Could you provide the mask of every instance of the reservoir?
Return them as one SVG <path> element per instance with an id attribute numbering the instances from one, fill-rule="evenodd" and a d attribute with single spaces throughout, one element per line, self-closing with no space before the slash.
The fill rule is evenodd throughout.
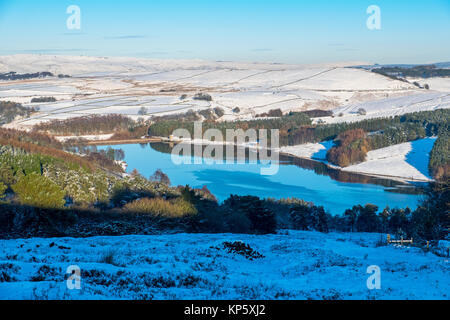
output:
<path id="1" fill-rule="evenodd" d="M 115 149 L 122 149 L 125 153 L 125 160 L 128 165 L 127 173 L 136 170 L 148 179 L 156 170 L 161 169 L 170 179 L 172 186 L 188 185 L 194 188 L 201 188 L 205 185 L 214 194 L 219 201 L 223 201 L 231 195 L 251 195 L 263 198 L 273 198 L 278 199 L 296 197 L 323 207 L 332 214 L 343 214 L 345 210 L 357 205 L 373 204 L 378 206 L 381 210 L 388 206 L 392 208 L 398 207 L 415 209 L 423 196 L 417 186 L 387 179 L 383 179 L 331 169 L 322 163 L 283 155 L 279 156 L 279 169 L 275 175 L 261 175 L 261 167 L 268 165 L 257 161 L 250 161 L 249 153 L 253 151 L 246 150 L 246 159 L 239 161 L 228 161 L 223 164 L 211 164 L 204 161 L 200 164 L 184 164 L 180 165 L 173 162 L 171 153 L 173 145 L 161 143 L 117 145 L 111 147 Z M 108 148 L 104 145 L 101 149 Z"/>

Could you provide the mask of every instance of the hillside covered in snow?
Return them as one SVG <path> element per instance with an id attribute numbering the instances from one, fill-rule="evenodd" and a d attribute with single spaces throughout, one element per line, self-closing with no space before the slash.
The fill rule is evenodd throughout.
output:
<path id="1" fill-rule="evenodd" d="M 224 114 L 220 120 L 250 119 L 278 108 L 283 112 L 319 109 L 333 111 L 336 117 L 322 119 L 327 122 L 355 121 L 376 116 L 389 116 L 418 111 L 449 107 L 448 80 L 444 78 L 433 79 L 430 90 L 421 89 L 411 83 L 392 79 L 360 68 L 351 68 L 358 63 L 342 63 L 311 65 L 290 65 L 262 63 L 216 62 L 196 60 L 158 60 L 127 58 L 107 58 L 75 56 L 26 55 L 0 56 L 0 73 L 16 72 L 20 74 L 35 72 L 51 72 L 54 77 L 12 81 L 0 81 L 0 100 L 18 102 L 31 107 L 39 107 L 40 112 L 29 119 L 24 119 L 14 125 L 26 128 L 42 121 L 100 114 L 124 114 L 135 118 L 169 114 L 183 113 L 189 110 L 203 110 L 211 107 L 224 109 Z M 57 102 L 41 103 L 31 103 L 32 98 L 50 96 L 56 98 Z M 212 102 L 194 99 L 197 92 L 203 92 L 212 96 Z M 362 107 L 367 109 L 367 116 L 360 118 L 355 111 Z M 145 114 L 138 112 L 145 107 Z"/>
<path id="2" fill-rule="evenodd" d="M 338 233 L 323 234 L 314 232 L 282 231 L 275 235 L 185 234 L 148 236 L 102 237 L 82 239 L 63 238 L 55 239 L 0 240 L 0 299 L 217 299 L 243 299 L 247 300 L 264 299 L 328 299 L 332 300 L 351 299 L 431 299 L 448 300 L 450 291 L 450 260 L 415 247 L 402 247 L 385 244 L 386 235 L 357 233 L 352 234 Z M 69 290 L 66 281 L 70 275 L 65 272 L 71 266 L 79 267 L 81 274 L 81 289 Z M 372 272 L 367 272 L 370 266 L 379 266 L 381 289 L 369 290 L 367 284 Z"/>

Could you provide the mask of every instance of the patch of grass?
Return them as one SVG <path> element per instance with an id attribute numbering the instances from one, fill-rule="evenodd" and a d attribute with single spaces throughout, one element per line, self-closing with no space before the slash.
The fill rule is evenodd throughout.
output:
<path id="1" fill-rule="evenodd" d="M 117 265 L 115 258 L 116 256 L 116 251 L 115 251 L 112 249 L 110 249 L 103 253 L 104 254 L 100 257 L 99 262 L 102 263 L 113 265 Z"/>
<path id="2" fill-rule="evenodd" d="M 197 214 L 196 208 L 190 203 L 180 198 L 173 200 L 167 200 L 160 198 L 143 198 L 127 204 L 124 208 L 124 211 L 129 213 L 144 214 L 151 215 L 156 217 L 169 218 L 180 218 Z"/>
<path id="3" fill-rule="evenodd" d="M 33 282 L 53 281 L 57 281 L 61 278 L 62 280 L 63 274 L 61 268 L 57 268 L 51 267 L 47 265 L 42 265 L 37 271 L 35 275 L 31 277 L 30 281 Z"/>

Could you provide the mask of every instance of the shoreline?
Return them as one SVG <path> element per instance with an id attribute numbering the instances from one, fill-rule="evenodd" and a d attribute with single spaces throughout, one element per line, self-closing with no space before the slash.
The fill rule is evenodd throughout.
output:
<path id="1" fill-rule="evenodd" d="M 417 182 L 422 183 L 429 183 L 435 180 L 416 179 L 400 176 L 385 175 L 381 174 L 368 173 L 350 170 L 344 170 L 345 168 L 340 167 L 332 165 L 325 161 L 313 158 L 302 157 L 288 153 L 280 152 L 280 154 L 291 157 L 304 160 L 308 160 L 323 164 L 330 169 L 337 170 L 341 172 L 354 174 L 366 176 L 374 178 L 379 178 L 406 183 L 413 183 Z"/>
<path id="2" fill-rule="evenodd" d="M 331 164 L 326 161 L 311 157 L 301 156 L 284 151 L 278 151 L 278 154 L 296 159 L 307 160 L 323 164 L 328 168 L 333 170 L 337 170 L 341 172 L 355 174 L 375 178 L 386 179 L 407 184 L 422 183 L 429 183 L 435 181 L 432 179 L 421 179 L 409 177 L 362 172 L 353 170 L 345 170 L 345 169 Z M 164 143 L 171 144 L 186 143 L 194 145 L 207 145 L 216 144 L 223 145 L 230 144 L 227 142 L 214 142 L 202 140 L 203 141 L 188 140 L 190 141 L 185 140 L 171 141 L 170 139 L 161 137 L 150 137 L 143 139 L 110 140 L 101 140 L 89 141 L 87 145 L 97 145 L 101 146 L 112 145 L 121 145 L 147 143 Z M 262 148 L 246 145 L 237 145 L 236 143 L 232 144 L 237 147 L 244 147 L 249 149 L 258 150 Z"/>

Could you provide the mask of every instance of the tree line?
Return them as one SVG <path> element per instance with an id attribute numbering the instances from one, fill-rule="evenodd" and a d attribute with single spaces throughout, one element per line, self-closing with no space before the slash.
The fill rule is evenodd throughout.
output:
<path id="1" fill-rule="evenodd" d="M 23 106 L 22 104 L 8 101 L 0 101 L 0 126 L 6 124 L 7 124 L 13 121 L 18 117 L 29 117 L 32 113 L 36 112 L 36 108 L 28 108 Z"/>
<path id="2" fill-rule="evenodd" d="M 398 79 L 398 77 L 424 78 L 439 77 L 450 77 L 450 69 L 444 69 L 438 68 L 434 65 L 428 65 L 426 66 L 415 66 L 410 68 L 404 67 L 381 67 L 372 69 L 372 72 L 376 73 L 393 78 Z"/>
<path id="3" fill-rule="evenodd" d="M 68 136 L 75 135 L 85 135 L 109 133 L 120 131 L 127 131 L 132 129 L 137 126 L 137 123 L 127 116 L 112 114 L 107 115 L 94 115 L 82 117 L 71 118 L 63 120 L 53 120 L 48 122 L 44 122 L 36 125 L 33 130 L 41 132 L 46 132 L 53 135 L 64 135 Z"/>

